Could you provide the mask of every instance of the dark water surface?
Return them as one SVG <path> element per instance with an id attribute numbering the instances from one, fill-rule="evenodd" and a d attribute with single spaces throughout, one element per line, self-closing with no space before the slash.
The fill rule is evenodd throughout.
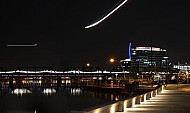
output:
<path id="1" fill-rule="evenodd" d="M 23 90 L 17 89 L 1 89 L 0 104 L 0 113 L 68 113 L 73 110 L 80 110 L 98 105 L 99 105 L 110 102 L 110 101 L 114 101 L 118 99 L 116 95 L 107 94 L 103 93 L 97 93 L 85 91 L 82 91 L 82 89 L 60 88 L 62 89 L 40 89 L 34 88 L 36 89 L 29 88 L 31 89 L 21 89 Z"/>

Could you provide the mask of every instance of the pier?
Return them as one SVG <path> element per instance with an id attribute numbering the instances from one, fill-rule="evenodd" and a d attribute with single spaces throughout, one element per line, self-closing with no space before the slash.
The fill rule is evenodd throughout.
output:
<path id="1" fill-rule="evenodd" d="M 138 113 L 136 112 L 145 113 L 151 112 L 158 113 L 185 113 L 189 112 L 190 105 L 188 104 L 190 101 L 190 85 L 182 84 L 178 86 L 175 84 L 171 84 L 173 85 L 170 85 L 158 95 L 154 97 L 150 98 L 150 99 L 135 105 L 130 108 L 124 108 L 126 109 L 122 112 L 116 112 L 119 113 Z"/>
<path id="2" fill-rule="evenodd" d="M 184 113 L 189 112 L 189 109 L 190 105 L 188 104 L 187 104 L 190 100 L 189 96 L 190 94 L 190 85 L 188 84 L 179 84 L 181 85 L 173 84 L 169 84 L 167 87 L 163 86 L 160 87 L 146 93 L 139 95 L 137 95 L 128 99 L 124 100 L 121 100 L 117 102 L 101 106 L 97 106 L 93 108 L 86 109 L 82 111 L 72 111 L 72 113 L 138 113 L 136 112 L 145 113 L 151 112 L 158 113 L 169 113 L 167 112 L 177 113 L 181 112 Z"/>

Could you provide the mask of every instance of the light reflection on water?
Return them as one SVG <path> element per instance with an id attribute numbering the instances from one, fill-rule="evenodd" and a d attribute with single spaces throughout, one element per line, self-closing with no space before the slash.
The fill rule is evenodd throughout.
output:
<path id="1" fill-rule="evenodd" d="M 104 104 L 111 101 L 116 101 L 121 98 L 119 97 L 121 96 L 111 94 L 83 91 L 83 89 L 81 88 L 17 88 L 10 91 L 6 89 L 4 89 L 8 91 L 5 93 L 1 93 L 4 91 L 1 91 L 0 102 L 0 113 L 51 113 L 68 113 L 73 110 L 80 110 L 95 106 L 97 105 Z"/>
<path id="2" fill-rule="evenodd" d="M 13 89 L 11 92 L 12 94 L 21 95 L 22 96 L 24 94 L 32 93 L 29 89 L 23 88 L 15 88 L 17 89 Z M 57 91 L 53 88 L 44 88 L 42 92 L 43 93 L 48 95 L 49 94 L 57 93 L 55 92 Z"/>
<path id="3" fill-rule="evenodd" d="M 15 89 L 11 92 L 12 94 L 21 95 L 28 93 L 31 93 L 31 91 L 27 89 L 21 89 L 17 88 Z"/>
<path id="4" fill-rule="evenodd" d="M 42 93 L 49 95 L 48 94 L 56 93 L 56 90 L 52 88 L 45 88 Z"/>
<path id="5" fill-rule="evenodd" d="M 70 94 L 73 95 L 81 95 L 82 93 L 82 89 L 78 88 L 73 88 L 70 90 Z"/>

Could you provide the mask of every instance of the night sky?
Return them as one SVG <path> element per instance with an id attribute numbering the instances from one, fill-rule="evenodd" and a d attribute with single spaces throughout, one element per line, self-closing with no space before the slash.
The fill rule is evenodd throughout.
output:
<path id="1" fill-rule="evenodd" d="M 115 6 L 121 0 L 75 0 L 77 1 L 69 0 L 16 0 L 18 1 L 0 0 L 0 12 L 1 16 L 0 27 L 0 66 L 7 70 L 17 69 L 19 67 L 51 67 L 56 70 L 63 70 L 67 67 L 74 66 L 84 66 L 88 62 L 103 69 L 111 69 L 114 65 L 109 63 L 109 58 L 113 57 L 117 59 L 123 59 L 128 58 L 128 45 L 131 41 L 133 47 L 136 46 L 151 46 L 151 39 L 152 41 L 152 46 L 160 47 L 167 49 L 168 55 L 172 63 L 178 63 L 176 62 L 186 63 L 184 62 L 190 63 L 190 45 L 190 0 L 131 0 L 107 19 L 100 24 L 90 29 L 84 29 L 84 27 L 92 23 L 103 16 L 107 12 Z M 7 47 L 6 44 L 38 44 L 38 47 Z"/>

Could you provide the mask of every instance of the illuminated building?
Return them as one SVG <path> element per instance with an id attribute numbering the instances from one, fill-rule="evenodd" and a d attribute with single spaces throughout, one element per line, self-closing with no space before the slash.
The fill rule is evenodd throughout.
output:
<path id="1" fill-rule="evenodd" d="M 123 59 L 125 60 L 120 60 L 120 62 L 125 70 L 130 71 L 131 65 L 131 59 Z"/>
<path id="2" fill-rule="evenodd" d="M 175 69 L 177 69 L 182 72 L 189 72 L 190 71 L 190 67 L 189 64 L 185 63 L 186 64 L 177 63 L 179 64 L 174 64 L 173 67 Z"/>
<path id="3" fill-rule="evenodd" d="M 166 49 L 155 47 L 131 47 L 131 42 L 129 45 L 129 59 L 121 60 L 120 61 L 123 66 L 126 69 L 124 70 L 129 70 L 135 72 L 155 71 L 168 71 L 169 67 L 169 57 L 167 55 Z"/>
<path id="4" fill-rule="evenodd" d="M 155 47 L 133 47 L 135 48 L 131 48 L 131 69 L 134 71 L 141 71 L 139 72 L 146 71 L 167 71 L 167 70 L 169 67 L 169 57 L 167 55 L 166 49 L 159 48 Z"/>

